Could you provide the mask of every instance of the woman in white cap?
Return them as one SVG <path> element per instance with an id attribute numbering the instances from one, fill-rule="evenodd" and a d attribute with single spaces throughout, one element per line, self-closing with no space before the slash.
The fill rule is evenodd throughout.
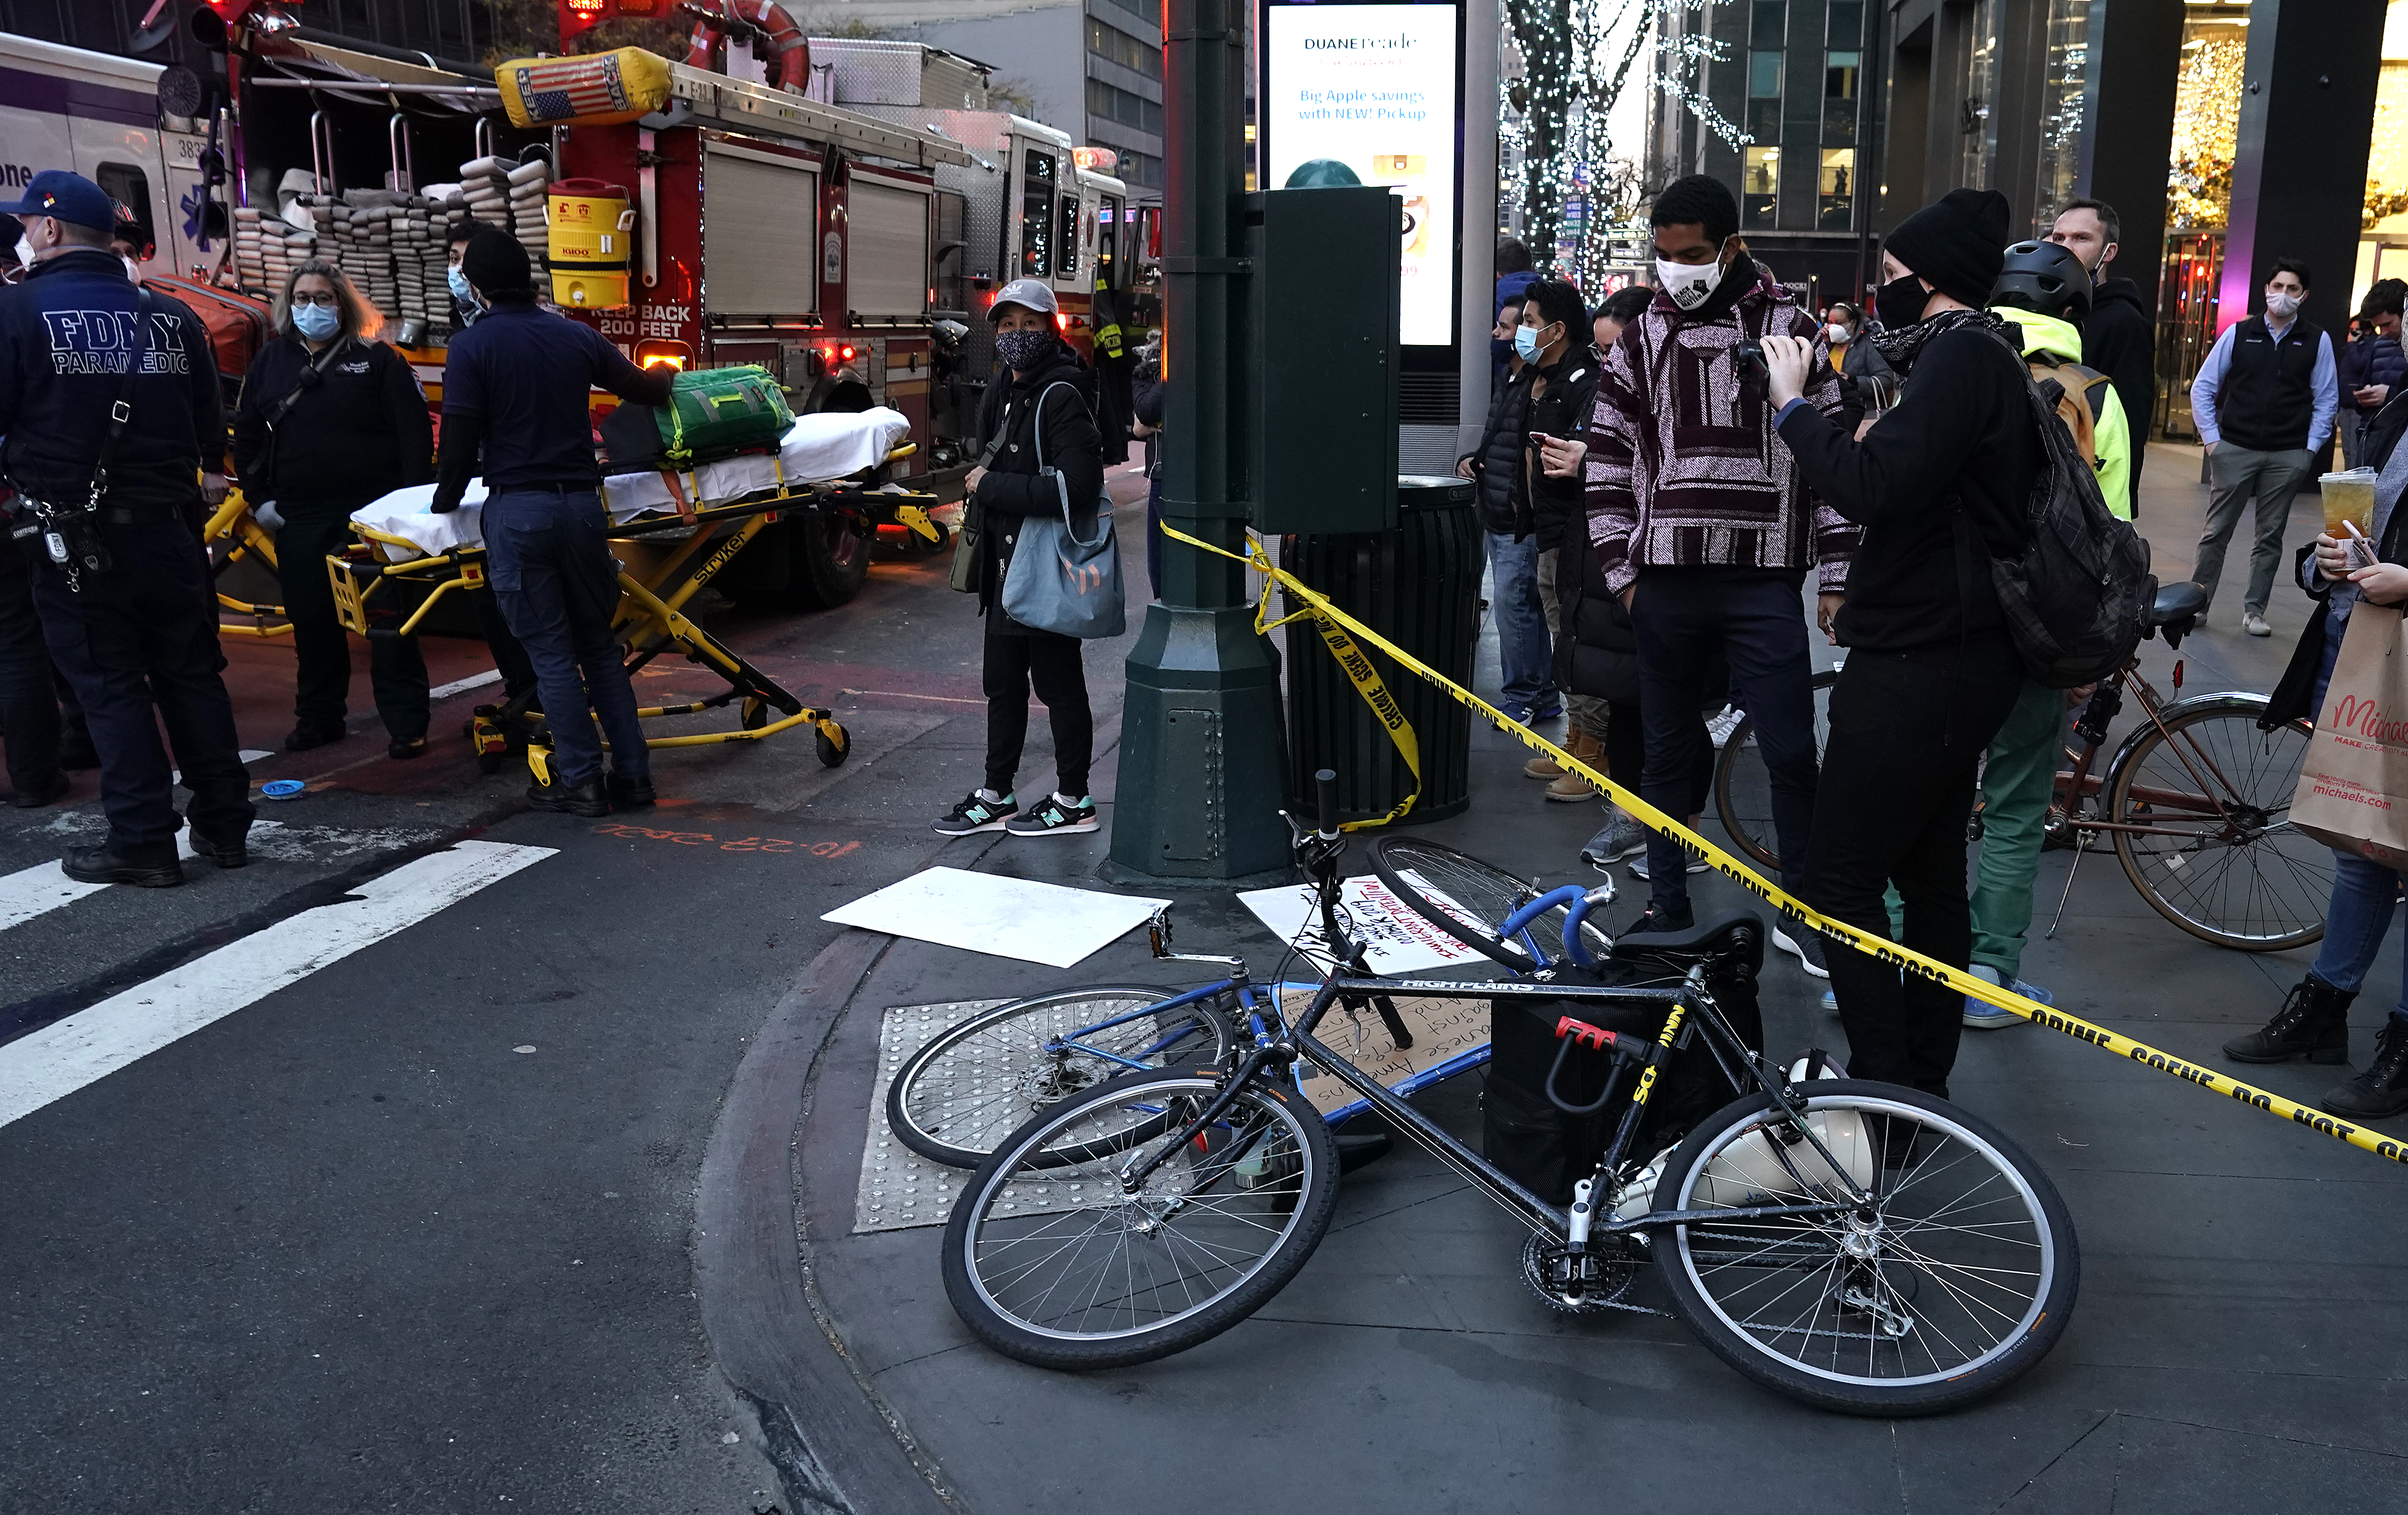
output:
<path id="1" fill-rule="evenodd" d="M 1103 477 L 1094 376 L 1058 335 L 1055 294 L 1041 281 L 1023 279 L 1004 285 L 989 310 L 1003 370 L 989 384 L 981 408 L 980 431 L 987 444 L 965 484 L 975 536 L 975 573 L 980 612 L 984 616 L 983 686 L 989 704 L 984 782 L 934 826 L 950 836 L 1000 829 L 1023 836 L 1095 831 L 1100 824 L 1088 788 L 1094 726 L 1078 639 L 1016 623 L 999 603 L 1002 581 L 1025 518 L 1059 514 L 1066 486 L 1074 533 L 1092 539 Z M 1048 710 L 1055 749 L 1056 783 L 1051 794 L 1023 809 L 1013 789 L 1027 729 L 1027 701 L 1032 689 Z"/>

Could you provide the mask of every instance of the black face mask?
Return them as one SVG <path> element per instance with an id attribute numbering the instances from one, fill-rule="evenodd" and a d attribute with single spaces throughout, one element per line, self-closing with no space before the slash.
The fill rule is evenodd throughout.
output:
<path id="1" fill-rule="evenodd" d="M 1875 296 L 1875 310 L 1885 325 L 1896 329 L 1920 321 L 1929 295 L 1915 275 L 1909 273 L 1881 285 Z"/>

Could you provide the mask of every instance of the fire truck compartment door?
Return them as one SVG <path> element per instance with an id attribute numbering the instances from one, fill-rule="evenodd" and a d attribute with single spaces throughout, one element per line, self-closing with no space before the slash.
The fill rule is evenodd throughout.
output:
<path id="1" fill-rule="evenodd" d="M 710 314 L 736 316 L 793 316 L 813 311 L 817 302 L 815 250 L 818 225 L 818 177 L 815 169 L 791 160 L 711 141 L 709 145 L 704 199 L 704 306 Z"/>
<path id="2" fill-rule="evenodd" d="M 853 275 L 848 296 L 853 310 L 867 320 L 918 319 L 927 307 L 929 192 L 895 187 L 856 171 L 850 186 L 848 208 Z"/>

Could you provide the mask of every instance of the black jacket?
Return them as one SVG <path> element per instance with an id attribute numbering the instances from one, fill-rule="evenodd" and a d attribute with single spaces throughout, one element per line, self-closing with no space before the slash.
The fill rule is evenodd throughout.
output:
<path id="1" fill-rule="evenodd" d="M 2090 313 L 2082 322 L 2084 365 L 2108 375 L 2136 440 L 2135 473 L 2139 463 L 2137 440 L 2145 437 L 2153 422 L 2157 387 L 2154 368 L 2156 332 L 2154 321 L 2131 279 L 2112 278 L 2098 282 Z"/>
<path id="2" fill-rule="evenodd" d="M 424 398 L 408 361 L 384 343 L 350 341 L 309 378 L 314 358 L 301 342 L 280 338 L 262 350 L 247 374 L 234 426 L 235 458 L 248 496 L 257 500 L 337 502 L 356 507 L 404 486 L 433 481 L 432 428 Z M 299 390 L 273 429 L 267 417 Z"/>
<path id="3" fill-rule="evenodd" d="M 1593 346 L 1584 342 L 1570 347 L 1552 370 L 1545 370 L 1546 392 L 1538 394 L 1535 380 L 1525 411 L 1525 430 L 1568 439 L 1585 433 L 1593 410 L 1601 361 Z M 1585 481 L 1582 478 L 1558 479 L 1543 474 L 1535 448 L 1525 451 L 1527 506 L 1541 552 L 1562 547 L 1571 523 L 1580 523 L 1575 536 L 1585 545 Z"/>
<path id="4" fill-rule="evenodd" d="M 1040 514 L 1059 518 L 1063 498 L 1053 479 L 1040 477 L 1038 431 L 1041 405 L 1043 467 L 1058 470 L 1068 496 L 1071 529 L 1083 539 L 1092 539 L 1103 481 L 1100 435 L 1095 417 L 1094 375 L 1066 345 L 1060 345 L 1016 382 L 1007 371 L 988 385 L 982 404 L 979 433 L 989 441 L 982 454 L 987 469 L 973 500 L 979 515 L 979 602 L 981 613 L 994 613 L 988 634 L 1025 635 L 1026 630 L 1001 611 L 998 601 L 1002 579 L 1025 518 Z"/>
<path id="5" fill-rule="evenodd" d="M 146 353 L 144 372 L 133 384 L 132 412 L 112 469 L 108 500 L 118 507 L 198 508 L 198 471 L 222 469 L 226 437 L 218 374 L 207 330 L 186 306 L 171 296 L 152 291 L 154 322 L 147 335 L 136 322 L 138 291 L 113 252 L 80 248 L 40 262 L 22 283 L 0 291 L 0 468 L 20 491 L 56 503 L 80 504 L 86 498 L 111 408 L 120 397 L 131 353 Z"/>
<path id="6" fill-rule="evenodd" d="M 1592 551 L 1559 552 L 1555 583 L 1562 629 L 1555 646 L 1554 675 L 1558 685 L 1570 693 L 1634 706 L 1640 702 L 1635 628 L 1619 597 L 1610 592 Z M 1585 536 L 1584 516 L 1579 529 Z"/>
<path id="7" fill-rule="evenodd" d="M 1478 493 L 1478 512 L 1483 528 L 1491 532 L 1527 535 L 1533 527 L 1518 517 L 1514 484 L 1526 445 L 1525 420 L 1533 368 L 1526 364 L 1519 374 L 1499 383 L 1493 395 L 1490 411 L 1478 449 L 1465 457 L 1471 462 Z"/>
<path id="8" fill-rule="evenodd" d="M 1160 430 L 1162 426 L 1166 388 L 1158 359 L 1140 363 L 1133 372 L 1131 382 L 1132 409 L 1135 421 L 1155 429 L 1142 440 L 1147 477 L 1156 477 L 1159 464 Z"/>
<path id="9" fill-rule="evenodd" d="M 2269 709 L 2260 718 L 2260 727 L 2269 729 L 2303 717 L 2313 721 L 2316 714 L 2312 702 L 2322 666 L 2328 617 L 2320 612 L 2310 615 L 2286 668 L 2271 695 Z M 2382 469 L 2408 428 L 2408 390 L 2395 393 L 2364 423 L 2359 465 Z M 2408 563 L 2408 509 L 2396 502 L 2377 549 L 2383 561 Z M 2298 582 L 2314 549 L 2313 541 L 2295 554 L 2294 582 Z M 2320 604 L 2329 596 L 2329 587 L 2319 579 L 2310 593 Z"/>
<path id="10" fill-rule="evenodd" d="M 1985 556 L 2015 553 L 2026 540 L 2028 501 L 2045 454 L 2030 411 L 2028 371 L 2019 354 L 1987 330 L 1959 328 L 1930 338 L 1909 373 L 1899 402 L 1857 443 L 1809 405 L 1790 406 L 1778 429 L 1813 489 L 1843 516 L 1866 528 L 1851 562 L 1845 602 L 1836 623 L 1840 642 L 1850 648 L 1896 652 L 1956 642 L 1966 636 L 2004 635 L 2003 621 Z"/>
<path id="11" fill-rule="evenodd" d="M 1885 400 L 1883 391 L 1894 394 L 1901 381 L 1870 339 L 1861 334 L 1848 345 L 1842 361 L 1842 382 L 1841 388 L 1845 424 L 1851 437 L 1868 413 L 1876 412 Z"/>

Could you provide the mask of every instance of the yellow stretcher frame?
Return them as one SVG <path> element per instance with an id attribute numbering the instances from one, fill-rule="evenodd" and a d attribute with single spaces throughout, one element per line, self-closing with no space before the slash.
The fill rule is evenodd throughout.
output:
<path id="1" fill-rule="evenodd" d="M 232 486 L 204 527 L 203 548 L 210 555 L 211 582 L 248 555 L 280 575 L 273 537 L 254 517 L 240 486 Z M 229 624 L 222 613 L 219 628 L 220 635 L 268 639 L 293 636 L 294 628 L 282 604 L 256 604 L 219 593 L 216 597 L 222 611 L 251 618 L 251 625 Z M 218 560 L 211 550 L 222 540 L 231 543 L 225 556 Z M 271 617 L 281 624 L 268 625 Z"/>
<path id="2" fill-rule="evenodd" d="M 681 613 L 683 605 L 781 514 L 843 504 L 891 515 L 916 534 L 940 542 L 941 531 L 924 513 L 939 501 L 931 495 L 872 491 L 847 484 L 796 484 L 783 483 L 714 505 L 611 526 L 606 534 L 611 541 L 674 543 L 642 578 L 622 565 L 613 632 L 629 656 L 631 673 L 671 647 L 719 674 L 730 686 L 719 695 L 678 705 L 638 708 L 639 719 L 695 714 L 741 701 L 739 729 L 647 739 L 648 749 L 762 741 L 806 724 L 815 729 L 817 753 L 824 766 L 837 767 L 850 755 L 849 735 L 829 711 L 806 704 Z M 480 587 L 486 582 L 486 551 L 480 544 L 427 556 L 412 541 L 352 522 L 361 545 L 326 560 L 339 620 L 363 637 L 412 635 L 439 599 L 455 589 Z M 368 608 L 379 589 L 394 581 L 433 585 L 423 601 L 396 628 L 371 629 Z M 514 710 L 480 706 L 470 729 L 481 759 L 499 757 L 506 745 L 505 724 L 512 715 L 537 722 L 543 714 L 530 705 Z M 527 764 L 538 782 L 549 784 L 550 743 L 531 737 L 526 743 Z M 909 443 L 887 455 L 890 462 L 910 455 L 917 448 Z"/>

